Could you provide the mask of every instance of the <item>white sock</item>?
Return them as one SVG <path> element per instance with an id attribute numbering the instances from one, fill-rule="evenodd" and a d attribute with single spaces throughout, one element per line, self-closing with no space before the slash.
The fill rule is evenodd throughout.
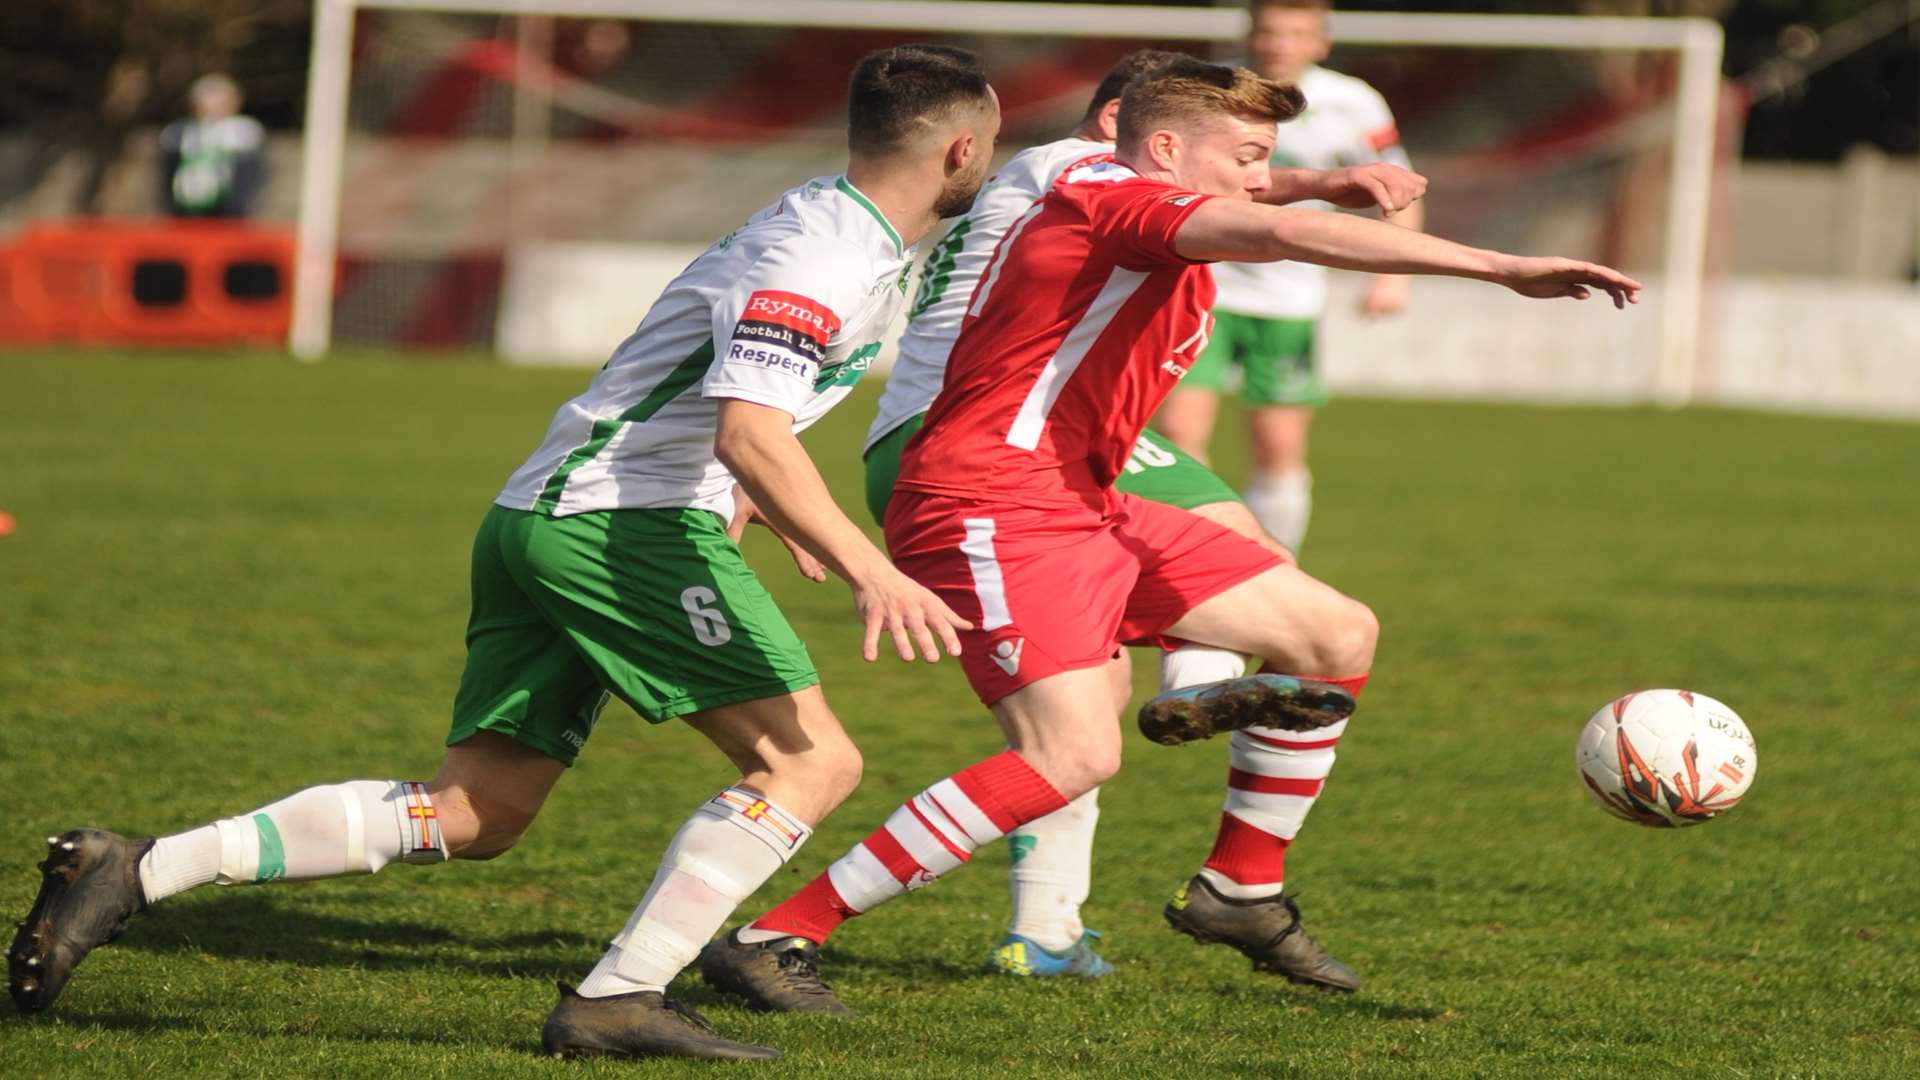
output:
<path id="1" fill-rule="evenodd" d="M 1247 658 L 1237 652 L 1200 645 L 1184 645 L 1174 650 L 1162 653 L 1162 692 L 1176 690 L 1241 677 L 1247 670 Z"/>
<path id="2" fill-rule="evenodd" d="M 1310 470 L 1302 468 L 1282 473 L 1254 473 L 1243 493 L 1245 503 L 1256 519 L 1269 534 L 1297 555 L 1306 536 L 1312 505 L 1311 492 L 1312 482 Z"/>
<path id="3" fill-rule="evenodd" d="M 382 780 L 363 780 L 307 788 L 250 814 L 222 820 L 182 834 L 160 838 L 138 866 L 143 891 L 149 903 L 201 885 L 312 879 L 375 872 L 391 861 L 440 862 L 447 857 L 432 803 L 423 783 Z"/>
<path id="4" fill-rule="evenodd" d="M 649 889 L 626 925 L 577 991 L 585 997 L 598 997 L 646 991 L 660 991 L 692 961 L 738 906 L 786 863 L 811 834 L 811 828 L 755 792 L 731 786 L 694 812 L 673 838 Z"/>
<path id="5" fill-rule="evenodd" d="M 1196 874 L 1210 883 L 1221 897 L 1234 900 L 1250 900 L 1279 895 L 1283 890 L 1283 883 L 1266 883 L 1250 885 L 1243 885 L 1234 881 L 1223 873 L 1210 867 L 1202 867 Z"/>
<path id="6" fill-rule="evenodd" d="M 1162 655 L 1162 691 L 1176 690 L 1239 677 L 1245 673 L 1248 661 L 1244 655 L 1211 647 L 1188 645 Z M 1238 899 L 1267 894 L 1250 891 L 1215 870 L 1204 868 L 1199 873 L 1225 897 Z"/>
<path id="7" fill-rule="evenodd" d="M 1059 810 L 1021 826 L 1009 835 L 1012 860 L 1009 874 L 1013 913 L 1011 931 L 1055 952 L 1070 948 L 1085 932 L 1079 911 L 1090 893 L 1092 845 L 1099 815 L 1096 788 Z M 1246 659 L 1237 652 L 1190 644 L 1162 655 L 1162 689 L 1177 689 L 1240 677 L 1246 670 Z"/>
<path id="8" fill-rule="evenodd" d="M 1060 809 L 1021 826 L 1008 835 L 1011 863 L 1009 875 L 1012 900 L 1012 931 L 1050 951 L 1058 952 L 1072 947 L 1085 931 L 1079 912 L 1090 893 L 1092 844 L 1099 814 L 1096 787 Z"/>

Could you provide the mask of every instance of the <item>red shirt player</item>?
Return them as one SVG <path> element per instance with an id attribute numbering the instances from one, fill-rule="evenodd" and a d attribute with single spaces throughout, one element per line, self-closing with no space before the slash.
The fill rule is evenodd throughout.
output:
<path id="1" fill-rule="evenodd" d="M 708 982 L 770 1009 L 845 1010 L 818 979 L 814 951 L 839 923 L 963 864 L 974 850 L 1107 780 L 1119 767 L 1121 737 L 1104 665 L 1122 642 L 1193 641 L 1262 658 L 1269 674 L 1157 697 L 1141 715 L 1169 743 L 1252 725 L 1298 732 L 1345 720 L 1370 665 L 1377 628 L 1370 611 L 1255 543 L 1183 510 L 1115 493 L 1110 486 L 1150 416 L 1205 343 L 1213 287 L 1206 261 L 1299 259 L 1347 269 L 1476 277 L 1540 298 L 1608 292 L 1619 306 L 1637 298 L 1639 283 L 1607 268 L 1567 259 L 1525 258 L 1476 249 L 1373 220 L 1256 204 L 1251 197 L 1266 187 L 1275 127 L 1305 106 L 1298 92 L 1247 71 L 1192 61 L 1134 80 L 1123 94 L 1116 154 L 1074 168 L 1008 232 L 976 291 L 926 426 L 907 449 L 884 528 L 894 562 L 975 625 L 961 635 L 967 677 L 1002 726 L 1011 748 L 928 787 L 814 881 L 751 925 L 707 947 L 701 963 Z M 1299 918 L 1289 898 L 1249 902 L 1183 891 L 1169 912 L 1178 929 L 1267 946 Z M 1249 851 L 1208 860 L 1257 864 L 1271 856 L 1258 836 L 1236 838 Z M 1311 947 L 1310 963 L 1337 964 L 1301 933 L 1286 938 Z M 1181 926 L 1198 912 L 1216 923 Z"/>
<path id="2" fill-rule="evenodd" d="M 1109 155 L 1077 165 L 1009 231 L 974 295 L 927 424 L 905 452 L 885 528 L 895 565 L 960 608 L 977 628 L 963 639 L 962 663 L 983 702 L 991 705 L 1022 687 L 1065 671 L 1099 667 L 1120 642 L 1153 640 L 1196 603 L 1283 561 L 1253 542 L 1215 543 L 1225 530 L 1188 512 L 1115 492 L 1112 487 L 1148 418 L 1205 345 L 1215 288 L 1209 271 L 1173 247 L 1182 224 L 1213 196 L 1150 179 Z"/>

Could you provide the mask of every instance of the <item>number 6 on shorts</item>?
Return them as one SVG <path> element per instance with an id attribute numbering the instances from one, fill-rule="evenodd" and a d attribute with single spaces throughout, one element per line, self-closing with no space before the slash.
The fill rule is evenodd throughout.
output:
<path id="1" fill-rule="evenodd" d="M 688 615 L 696 640 L 705 646 L 714 647 L 725 645 L 732 639 L 732 632 L 723 612 L 716 608 L 702 606 L 717 601 L 717 596 L 713 589 L 703 586 L 690 586 L 680 594 L 681 605 Z"/>

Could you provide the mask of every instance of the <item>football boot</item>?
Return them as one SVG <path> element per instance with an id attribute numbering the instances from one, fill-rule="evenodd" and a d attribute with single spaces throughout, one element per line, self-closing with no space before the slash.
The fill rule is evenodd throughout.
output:
<path id="1" fill-rule="evenodd" d="M 1323 728 L 1349 718 L 1356 705 L 1352 695 L 1336 685 L 1270 673 L 1259 674 L 1165 692 L 1148 700 L 1138 712 L 1138 727 L 1154 743 L 1171 746 L 1212 737 L 1217 734 L 1258 726 L 1298 732 Z"/>
<path id="2" fill-rule="evenodd" d="M 698 1012 L 653 990 L 600 997 L 584 997 L 566 983 L 558 983 L 560 1000 L 542 1027 L 542 1047 L 550 1056 L 565 1058 L 608 1057 L 624 1058 L 673 1057 L 715 1060 L 775 1060 L 781 1055 L 772 1048 L 730 1040 L 720 1036 Z"/>
<path id="3" fill-rule="evenodd" d="M 1025 937 L 1010 933 L 991 952 L 986 963 L 987 970 L 1004 974 L 1027 977 L 1074 976 L 1092 978 L 1108 975 L 1115 969 L 1097 953 L 1094 944 L 1101 936 L 1098 931 L 1086 930 L 1072 946 L 1058 952 L 1049 950 Z"/>
<path id="4" fill-rule="evenodd" d="M 1220 943 L 1232 946 L 1250 959 L 1257 970 L 1279 974 L 1295 983 L 1344 992 L 1359 990 L 1363 980 L 1350 968 L 1332 957 L 1304 930 L 1296 900 L 1285 894 L 1246 900 L 1223 898 L 1204 877 L 1196 875 L 1175 894 L 1162 913 L 1172 928 L 1202 943 Z"/>
<path id="5" fill-rule="evenodd" d="M 153 846 L 153 840 L 132 841 L 102 829 L 80 828 L 47 839 L 47 857 L 40 863 L 41 887 L 25 920 L 19 923 L 8 954 L 8 985 L 16 1007 L 23 1014 L 46 1010 L 60 996 L 74 969 L 93 949 L 118 937 L 131 917 L 147 908 L 137 872 L 138 860 Z"/>
<path id="6" fill-rule="evenodd" d="M 700 954 L 698 964 L 705 981 L 714 989 L 739 995 L 752 1008 L 763 1011 L 786 1012 L 813 1012 L 839 1016 L 851 1016 L 851 1010 L 834 995 L 817 970 L 819 945 L 803 937 L 792 936 L 759 943 L 740 942 L 737 929 L 710 943 Z"/>

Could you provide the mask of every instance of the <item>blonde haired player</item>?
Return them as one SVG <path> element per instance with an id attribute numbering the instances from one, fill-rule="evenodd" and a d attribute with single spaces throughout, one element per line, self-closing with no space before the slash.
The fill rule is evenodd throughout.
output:
<path id="1" fill-rule="evenodd" d="M 1206 460 L 1220 396 L 1237 368 L 1240 394 L 1245 404 L 1252 471 L 1242 493 L 1248 508 L 1271 535 L 1297 554 L 1307 532 L 1312 506 L 1312 476 L 1307 462 L 1309 431 L 1315 409 L 1328 402 L 1317 361 L 1318 323 L 1328 299 L 1328 269 L 1309 262 L 1288 261 L 1264 264 L 1223 264 L 1214 270 L 1218 292 L 1213 335 L 1195 366 L 1164 404 L 1154 424 L 1182 450 Z M 1327 32 L 1328 0 L 1252 0 L 1247 64 L 1266 78 L 1299 87 L 1308 102 L 1303 114 L 1280 126 L 1271 160 L 1274 166 L 1330 169 L 1382 162 L 1409 168 L 1394 118 L 1384 98 L 1364 81 L 1320 66 L 1333 44 Z M 1362 312 L 1373 317 L 1393 314 L 1405 307 L 1410 279 L 1403 274 L 1375 275 L 1362 299 Z M 1418 230 L 1424 226 L 1424 205 L 1416 202 L 1385 216 L 1395 224 Z M 1294 205 L 1331 210 L 1331 203 Z"/>
<path id="2" fill-rule="evenodd" d="M 1306 737 L 1348 718 L 1371 667 L 1378 628 L 1372 612 L 1261 545 L 1187 511 L 1114 490 L 1149 417 L 1204 346 L 1214 290 L 1209 261 L 1303 259 L 1351 269 L 1460 276 L 1502 285 L 1528 297 L 1582 299 L 1599 289 L 1625 307 L 1641 285 L 1602 265 L 1478 250 L 1365 219 L 1255 204 L 1252 197 L 1270 188 L 1274 125 L 1300 112 L 1300 92 L 1243 70 L 1192 61 L 1134 80 L 1121 96 L 1115 154 L 1073 166 L 1008 229 L 971 300 L 939 395 L 904 454 L 884 530 L 895 565 L 942 597 L 971 625 L 961 632 L 963 672 L 999 724 L 1009 748 L 926 787 L 818 877 L 753 923 L 708 945 L 699 964 L 708 983 L 766 1009 L 847 1012 L 817 974 L 818 946 L 844 922 L 962 866 L 979 847 L 1064 806 L 1117 772 L 1123 743 L 1107 664 L 1119 643 L 1189 641 L 1260 657 L 1268 673 L 1157 697 L 1142 710 L 1142 731 L 1165 744 L 1258 725 Z M 1197 939 L 1231 944 L 1262 965 L 1284 964 L 1290 976 L 1351 988 L 1359 979 L 1302 932 L 1297 904 L 1277 893 L 1238 901 L 1197 874 L 1170 906 L 1169 921 Z M 1255 828 L 1250 852 L 1208 859 L 1228 877 L 1269 859 L 1278 837 Z"/>
<path id="3" fill-rule="evenodd" d="M 954 221 L 930 252 L 898 354 L 864 447 L 868 505 L 876 523 L 884 520 L 906 444 L 919 430 L 942 385 L 949 356 L 964 323 L 970 301 L 1005 233 L 1071 166 L 1113 152 L 1122 91 L 1131 80 L 1195 58 L 1176 52 L 1140 49 L 1120 59 L 1096 87 L 1081 125 L 1068 137 L 1022 150 L 994 173 L 965 215 Z M 1007 933 L 988 956 L 990 969 L 1019 976 L 1100 976 L 1112 970 L 1093 945 L 1099 934 L 1084 927 L 1080 909 L 1090 894 L 1092 845 L 1099 814 L 1096 788 L 1054 813 L 1022 826 L 1009 835 L 1012 920 Z M 1197 460 L 1152 432 L 1143 432 L 1116 481 L 1115 490 L 1193 512 L 1258 541 L 1274 545 L 1232 488 Z M 1423 178 L 1392 166 L 1376 165 L 1334 170 L 1277 170 L 1266 198 L 1272 203 L 1321 198 L 1352 206 L 1405 207 L 1425 190 Z M 1189 645 L 1162 654 L 1162 688 L 1174 690 L 1244 675 L 1244 657 L 1221 650 Z M 1124 704 L 1130 693 L 1130 664 L 1123 650 L 1112 661 L 1115 702 Z"/>

